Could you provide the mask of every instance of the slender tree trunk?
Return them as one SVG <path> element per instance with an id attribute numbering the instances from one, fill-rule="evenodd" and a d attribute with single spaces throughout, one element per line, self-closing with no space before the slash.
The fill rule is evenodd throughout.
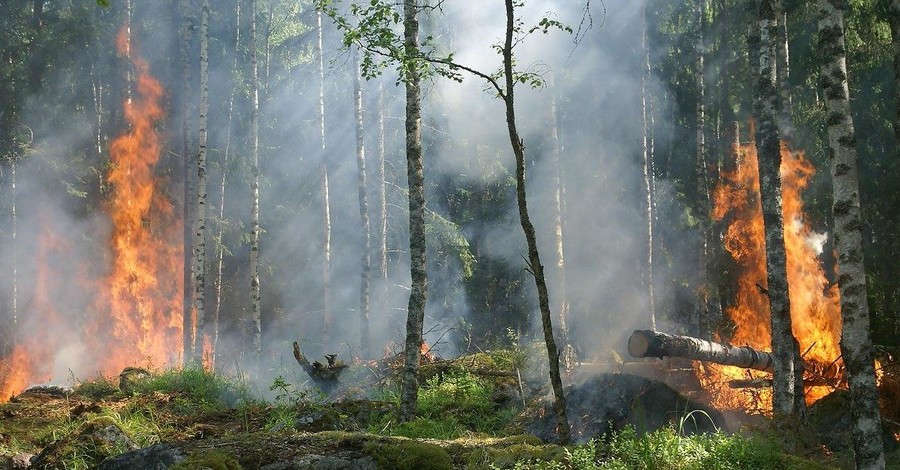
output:
<path id="1" fill-rule="evenodd" d="M 705 37 L 707 6 L 707 0 L 696 0 L 695 6 L 697 35 L 695 43 L 695 73 L 697 100 L 695 108 L 696 124 L 695 134 L 696 141 L 695 173 L 697 188 L 697 200 L 699 228 L 701 235 L 701 246 L 699 252 L 698 266 L 699 278 L 697 293 L 697 317 L 694 325 L 698 332 L 706 333 L 706 325 L 711 323 L 710 298 L 709 267 L 711 239 L 710 222 L 710 190 L 711 186 L 710 177 L 707 167 L 707 150 L 706 131 L 707 127 L 706 100 L 705 59 Z"/>
<path id="2" fill-rule="evenodd" d="M 30 89 L 32 93 L 37 93 L 41 87 L 45 61 L 42 53 L 41 44 L 43 40 L 43 17 L 45 0 L 33 0 L 32 4 L 31 33 L 31 45 L 28 56 L 28 72 L 29 76 L 28 81 Z"/>
<path id="3" fill-rule="evenodd" d="M 505 85 L 505 92 L 502 96 L 505 104 L 508 131 L 516 162 L 516 182 L 517 202 L 520 221 L 528 247 L 530 268 L 535 280 L 541 314 L 543 332 L 549 361 L 551 383 L 555 399 L 555 408 L 558 418 L 558 434 L 561 443 L 569 443 L 570 431 L 567 415 L 565 396 L 562 384 L 559 361 L 559 353 L 554 337 L 548 291 L 537 245 L 535 229 L 530 219 L 527 206 L 525 181 L 525 146 L 517 130 L 514 98 L 513 51 L 513 39 L 515 28 L 514 0 L 505 0 L 507 22 L 506 27 L 505 42 L 502 50 Z"/>
<path id="4" fill-rule="evenodd" d="M 367 179 L 366 170 L 364 120 L 360 64 L 358 50 L 353 47 L 352 52 L 355 72 L 354 77 L 354 100 L 355 108 L 358 181 L 358 197 L 363 243 L 363 252 L 361 258 L 360 307 L 360 338 L 361 354 L 363 358 L 371 357 L 369 319 L 370 301 L 371 251 L 370 219 L 368 213 Z"/>
<path id="5" fill-rule="evenodd" d="M 824 61 L 820 72 L 826 107 L 826 124 L 830 149 L 833 198 L 834 229 L 842 318 L 841 352 L 847 371 L 851 398 L 852 436 L 857 469 L 883 469 L 885 465 L 878 395 L 875 378 L 873 345 L 870 335 L 870 323 L 861 229 L 862 225 L 859 191 L 859 183 L 855 133 L 850 105 L 844 34 L 843 2 L 839 0 L 818 0 L 819 18 L 819 49 L 823 54 Z"/>
<path id="6" fill-rule="evenodd" d="M 252 109 L 251 124 L 251 191 L 250 266 L 252 356 L 253 367 L 258 374 L 259 363 L 261 356 L 262 331 L 261 326 L 261 292 L 259 274 L 260 229 L 259 224 L 259 184 L 260 180 L 259 159 L 259 86 L 256 31 L 256 0 L 250 0 L 249 22 L 250 20 L 249 43 L 251 58 L 251 68 L 250 72 Z"/>
<path id="7" fill-rule="evenodd" d="M 210 8 L 209 0 L 202 0 L 201 7 L 200 42 L 200 96 L 198 130 L 199 147 L 197 157 L 197 208 L 194 229 L 194 252 L 192 268 L 194 284 L 193 297 L 193 308 L 196 313 L 196 331 L 194 347 L 194 357 L 201 365 L 203 360 L 204 345 L 207 341 L 205 326 L 206 248 L 206 222 L 207 200 L 206 164 L 207 142 L 208 103 L 208 68 L 209 12 Z"/>
<path id="8" fill-rule="evenodd" d="M 418 397 L 418 382 L 417 373 L 421 358 L 420 348 L 423 340 L 423 327 L 427 294 L 425 212 L 424 179 L 421 134 L 421 106 L 419 70 L 414 66 L 407 68 L 404 79 L 406 90 L 406 136 L 407 174 L 409 190 L 409 227 L 411 286 L 408 304 L 404 358 L 404 366 L 402 376 L 400 408 L 400 420 L 410 421 L 415 415 Z M 404 0 L 404 50 L 407 57 L 414 57 L 418 55 L 418 0 Z"/>
<path id="9" fill-rule="evenodd" d="M 771 314 L 772 348 L 775 359 L 773 391 L 773 408 L 776 418 L 780 420 L 793 415 L 803 415 L 805 407 L 802 385 L 802 365 L 800 359 L 799 346 L 792 332 L 786 266 L 783 217 L 781 198 L 782 191 L 780 178 L 781 152 L 777 122 L 779 96 L 777 87 L 775 41 L 777 37 L 777 24 L 772 0 L 757 0 L 759 37 L 759 54 L 755 64 L 757 72 L 757 85 L 754 105 L 757 122 L 756 143 L 759 162 L 760 187 L 765 233 L 767 280 L 767 290 Z"/>
<path id="10" fill-rule="evenodd" d="M 322 328 L 323 342 L 327 343 L 330 339 L 332 324 L 332 318 L 330 309 L 331 303 L 331 225 L 328 162 L 326 147 L 325 102 L 324 86 L 325 82 L 323 40 L 322 15 L 321 11 L 317 11 L 317 48 L 319 83 L 318 117 L 320 144 L 320 157 L 319 168 L 322 186 L 323 218 L 323 286 Z"/>
<path id="11" fill-rule="evenodd" d="M 379 209 L 378 248 L 377 254 L 378 262 L 378 275 L 380 279 L 386 280 L 388 275 L 387 246 L 387 207 L 385 166 L 386 160 L 384 117 L 384 94 L 383 83 L 379 82 L 378 97 L 378 102 L 377 106 L 378 112 L 377 130 L 378 138 L 378 170 L 377 174 L 379 195 L 378 198 Z"/>
<path id="12" fill-rule="evenodd" d="M 895 101 L 894 104 L 895 108 L 893 126 L 897 151 L 895 158 L 900 158 L 900 0 L 891 0 L 888 17 L 892 33 L 891 43 L 892 47 L 893 71 L 893 77 Z"/>
<path id="13" fill-rule="evenodd" d="M 11 236 L 12 252 L 11 258 L 12 268 L 12 292 L 11 307 L 12 329 L 14 336 L 11 343 L 15 345 L 18 334 L 18 230 L 17 203 L 18 198 L 17 191 L 17 165 L 18 157 L 17 153 L 12 153 L 10 161 L 11 201 L 11 208 L 12 230 Z"/>
<path id="14" fill-rule="evenodd" d="M 241 43 L 241 0 L 237 0 L 235 11 L 235 36 L 234 59 L 232 65 L 232 84 L 229 95 L 226 139 L 221 166 L 222 172 L 220 185 L 219 224 L 216 237 L 216 258 L 215 305 L 211 315 L 211 369 L 215 367 L 219 330 L 219 323 L 221 308 L 225 247 L 223 241 L 224 233 L 225 201 L 228 166 L 230 161 L 233 127 L 234 105 L 237 81 L 239 75 L 238 60 Z"/>
<path id="15" fill-rule="evenodd" d="M 190 52 L 191 28 L 189 0 L 180 0 L 182 21 L 180 42 L 182 67 L 182 94 L 181 98 L 182 140 L 183 176 L 184 180 L 183 211 L 182 217 L 184 229 L 183 238 L 183 363 L 187 364 L 193 360 L 194 330 L 194 322 L 192 304 L 192 283 L 193 279 L 191 271 L 193 238 L 192 227 L 190 222 L 192 214 L 191 202 L 195 200 L 191 185 L 193 169 L 190 156 L 192 146 L 190 138 L 189 97 L 191 93 Z"/>
<path id="16" fill-rule="evenodd" d="M 561 157 L 561 147 L 559 134 L 558 111 L 555 84 L 551 75 L 550 90 L 550 132 L 554 185 L 553 201 L 554 207 L 554 224 L 556 267 L 559 280 L 559 297 L 558 310 L 559 330 L 562 336 L 563 352 L 562 356 L 564 369 L 568 371 L 572 371 L 576 359 L 574 348 L 571 343 L 569 336 L 568 316 L 570 307 L 566 282 L 566 266 L 565 262 L 563 210 L 564 204 L 564 190 L 563 171 Z"/>
<path id="17" fill-rule="evenodd" d="M 650 135 L 651 130 L 650 121 L 650 115 L 648 107 L 647 84 L 650 74 L 650 63 L 649 48 L 647 44 L 647 20 L 646 16 L 649 0 L 645 0 L 642 10 L 643 23 L 642 36 L 642 46 L 643 62 L 641 78 L 642 137 L 641 145 L 642 151 L 642 170 L 644 190 L 644 208 L 646 227 L 644 238 L 646 251 L 642 269 L 643 281 L 648 293 L 649 309 L 649 324 L 651 329 L 656 330 L 656 313 L 654 289 L 653 262 L 654 243 L 653 236 L 654 218 L 653 213 L 652 159 Z"/>
<path id="18" fill-rule="evenodd" d="M 788 33 L 787 14 L 784 4 L 785 0 L 775 0 L 774 6 L 778 23 L 777 62 L 777 73 L 781 103 L 779 111 L 779 129 L 783 139 L 790 140 L 793 136 L 792 111 L 793 113 L 792 99 L 789 82 L 790 72 L 790 46 Z"/>

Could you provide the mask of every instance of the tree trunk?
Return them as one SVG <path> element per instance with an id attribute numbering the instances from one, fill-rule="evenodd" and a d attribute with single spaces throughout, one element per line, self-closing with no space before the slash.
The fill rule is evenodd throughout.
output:
<path id="1" fill-rule="evenodd" d="M 323 342 L 328 343 L 330 339 L 332 321 L 330 308 L 331 302 L 331 228 L 329 182 L 326 148 L 325 103 L 324 87 L 325 83 L 323 41 L 323 33 L 321 11 L 317 11 L 317 48 L 319 81 L 318 118 L 320 143 L 320 154 L 319 169 L 322 187 L 323 219 L 323 285 L 322 330 Z"/>
<path id="2" fill-rule="evenodd" d="M 251 68 L 250 72 L 252 109 L 250 134 L 251 142 L 251 183 L 250 246 L 250 272 L 252 340 L 252 368 L 255 373 L 259 373 L 259 361 L 261 357 L 261 292 L 259 276 L 259 245 L 260 239 L 259 216 L 259 182 L 260 178 L 259 161 L 259 86 L 256 31 L 256 0 L 250 0 L 249 16 L 250 16 L 249 46 L 251 57 Z"/>
<path id="3" fill-rule="evenodd" d="M 896 145 L 898 150 L 895 158 L 900 158 L 900 0 L 891 0 L 890 4 L 888 17 L 892 33 L 891 45 L 893 64 L 893 77 L 895 101 L 894 104 L 895 108 L 894 113 L 893 128 Z"/>
<path id="4" fill-rule="evenodd" d="M 192 218 L 191 202 L 195 200 L 191 185 L 193 169 L 189 155 L 191 154 L 189 97 L 191 93 L 190 52 L 191 28 L 189 0 L 181 0 L 180 4 L 182 20 L 180 41 L 182 68 L 182 94 L 181 99 L 182 149 L 184 186 L 182 219 L 184 228 L 183 241 L 183 363 L 187 364 L 193 360 L 194 328 L 192 301 L 192 287 L 193 277 L 191 272 L 193 237 L 192 226 L 189 222 Z"/>
<path id="5" fill-rule="evenodd" d="M 378 199 L 379 208 L 378 247 L 377 253 L 378 263 L 378 275 L 380 279 L 386 280 L 388 275 L 387 246 L 387 207 L 385 166 L 386 160 L 384 117 L 384 94 L 383 83 L 379 83 L 377 108 L 378 110 L 377 131 L 378 137 L 378 164 L 377 181 L 379 194 Z"/>
<path id="6" fill-rule="evenodd" d="M 411 66 L 406 71 L 404 79 L 406 90 L 406 138 L 407 172 L 409 191 L 409 227 L 411 286 L 408 304 L 404 358 L 405 357 L 401 388 L 400 419 L 408 422 L 414 417 L 417 405 L 418 393 L 418 382 L 417 373 L 421 358 L 420 348 L 423 340 L 423 327 L 427 293 L 424 180 L 421 135 L 421 116 L 420 75 L 416 66 Z M 404 49 L 407 57 L 414 57 L 418 55 L 418 0 L 404 0 Z"/>
<path id="7" fill-rule="evenodd" d="M 225 201 L 228 167 L 230 160 L 233 129 L 234 104 L 237 87 L 237 77 L 239 77 L 238 59 L 241 42 L 240 38 L 241 26 L 241 1 L 237 0 L 235 10 L 235 36 L 234 59 L 232 63 L 232 85 L 229 93 L 227 127 L 225 145 L 221 164 L 222 172 L 220 184 L 219 225 L 216 237 L 216 257 L 215 304 L 211 317 L 211 347 L 210 368 L 214 369 L 216 361 L 216 355 L 219 331 L 219 321 L 221 309 L 223 276 L 225 249 L 223 241 L 224 233 Z"/>
<path id="8" fill-rule="evenodd" d="M 371 245 L 370 222 L 368 211 L 367 180 L 365 150 L 364 116 L 360 66 L 358 50 L 354 47 L 352 51 L 354 67 L 354 102 L 355 106 L 358 189 L 358 198 L 361 223 L 363 252 L 361 258 L 361 271 L 359 315 L 360 325 L 360 339 L 361 355 L 365 360 L 371 356 L 369 318 L 370 310 Z"/>
<path id="9" fill-rule="evenodd" d="M 790 46 L 788 33 L 787 16 L 784 4 L 784 0 L 775 0 L 774 5 L 778 26 L 777 59 L 777 73 L 781 103 L 779 111 L 779 128 L 782 138 L 788 140 L 792 138 L 793 134 L 792 111 L 793 113 L 792 100 L 789 81 L 790 73 Z"/>
<path id="10" fill-rule="evenodd" d="M 656 329 L 656 314 L 654 290 L 653 261 L 653 253 L 654 249 L 653 232 L 654 219 L 653 214 L 652 157 L 650 134 L 650 115 L 648 107 L 647 84 L 650 74 L 650 63 L 649 48 L 647 42 L 647 20 L 646 15 L 649 2 L 645 2 L 642 12 L 643 21 L 642 38 L 642 53 L 644 57 L 644 62 L 642 67 L 641 82 L 642 132 L 642 167 L 644 198 L 644 204 L 643 211 L 645 215 L 646 229 L 644 237 L 646 251 L 642 269 L 643 281 L 648 293 L 649 309 L 649 323 L 651 329 Z"/>
<path id="11" fill-rule="evenodd" d="M 779 107 L 775 62 L 775 40 L 777 36 L 777 24 L 772 0 L 757 0 L 758 13 L 759 51 L 755 65 L 757 75 L 754 108 L 757 121 L 756 142 L 759 161 L 760 193 L 765 231 L 767 290 L 771 314 L 772 348 L 775 358 L 773 396 L 773 410 L 777 419 L 781 420 L 792 415 L 803 415 L 805 407 L 802 385 L 802 367 L 798 345 L 791 328 L 790 303 L 788 293 L 780 176 L 781 150 L 776 119 Z"/>
<path id="12" fill-rule="evenodd" d="M 835 245 L 842 317 L 841 353 L 847 370 L 851 399 L 852 433 L 856 465 L 857 469 L 880 469 L 885 467 L 878 396 L 873 361 L 873 346 L 870 335 L 870 324 L 862 240 L 862 222 L 859 193 L 859 183 L 855 133 L 850 105 L 844 34 L 843 2 L 836 0 L 818 0 L 819 20 L 819 48 L 824 59 L 820 73 L 825 98 L 827 131 L 830 150 L 831 164 Z"/>
<path id="13" fill-rule="evenodd" d="M 708 147 L 706 135 L 709 126 L 706 110 L 706 92 L 705 69 L 707 0 L 696 0 L 697 39 L 695 45 L 695 68 L 697 95 L 697 101 L 695 109 L 696 117 L 696 152 L 695 173 L 697 184 L 697 199 L 699 230 L 702 238 L 698 262 L 699 281 L 697 287 L 697 316 L 695 324 L 698 334 L 707 335 L 711 333 L 711 325 L 715 324 L 721 316 L 719 308 L 717 286 L 710 280 L 715 272 L 715 246 L 717 242 L 715 227 L 711 220 L 711 189 L 714 185 L 708 162 Z"/>
<path id="14" fill-rule="evenodd" d="M 556 267 L 559 280 L 559 299 L 558 308 L 559 330 L 562 336 L 563 352 L 562 357 L 565 370 L 570 371 L 574 368 L 575 358 L 575 350 L 570 341 L 569 336 L 568 318 L 570 307 L 566 282 L 566 271 L 564 241 L 564 228 L 563 213 L 565 191 L 561 158 L 561 150 L 556 92 L 552 76 L 549 89 L 550 95 L 550 124 L 551 152 L 554 175 L 554 224 Z"/>
<path id="15" fill-rule="evenodd" d="M 508 131 L 516 162 L 516 182 L 517 202 L 520 221 L 528 246 L 530 270 L 534 277 L 538 294 L 539 307 L 541 312 L 542 326 L 549 361 L 551 383 L 555 399 L 555 408 L 558 418 L 558 433 L 561 443 L 569 443 L 570 431 L 567 415 L 565 397 L 560 373 L 559 354 L 554 337 L 548 290 L 538 250 L 534 226 L 530 219 L 527 206 L 525 181 L 525 148 L 516 126 L 514 91 L 515 78 L 513 74 L 513 38 L 515 30 L 514 0 L 505 0 L 507 22 L 506 27 L 505 42 L 502 50 L 505 85 L 505 92 L 502 96 L 505 104 Z"/>
<path id="16" fill-rule="evenodd" d="M 635 330 L 629 338 L 628 347 L 629 354 L 637 358 L 652 357 L 660 358 L 667 357 L 676 357 L 771 372 L 773 368 L 774 358 L 772 353 L 756 350 L 747 346 L 738 347 L 686 336 L 673 335 L 649 330 Z"/>
<path id="17" fill-rule="evenodd" d="M 202 365 L 204 349 L 204 345 L 207 341 L 205 326 L 206 248 L 206 222 L 207 200 L 206 164 L 207 142 L 208 105 L 208 68 L 209 16 L 210 5 L 208 0 L 202 0 L 201 7 L 200 42 L 200 101 L 199 105 L 198 138 L 199 146 L 197 156 L 197 192 L 196 197 L 197 205 L 196 216 L 194 224 L 194 250 L 192 269 L 194 285 L 193 294 L 193 309 L 196 313 L 196 329 L 193 358 Z"/>

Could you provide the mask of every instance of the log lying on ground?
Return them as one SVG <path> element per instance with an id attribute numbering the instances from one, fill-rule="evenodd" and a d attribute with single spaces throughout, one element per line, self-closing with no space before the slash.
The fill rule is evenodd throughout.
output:
<path id="1" fill-rule="evenodd" d="M 687 336 L 674 335 L 648 330 L 635 330 L 630 337 L 628 344 L 629 353 L 634 357 L 676 357 L 709 362 L 771 372 L 774 360 L 771 353 L 756 350 L 746 346 L 737 347 Z"/>

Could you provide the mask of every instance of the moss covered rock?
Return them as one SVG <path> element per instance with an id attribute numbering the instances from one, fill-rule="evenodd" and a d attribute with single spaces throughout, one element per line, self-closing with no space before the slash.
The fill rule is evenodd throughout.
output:
<path id="1" fill-rule="evenodd" d="M 436 470 L 451 470 L 453 466 L 450 456 L 444 449 L 437 445 L 411 440 L 379 440 L 366 443 L 363 450 L 376 461 L 379 467 L 384 469 L 407 470 L 429 469 Z"/>

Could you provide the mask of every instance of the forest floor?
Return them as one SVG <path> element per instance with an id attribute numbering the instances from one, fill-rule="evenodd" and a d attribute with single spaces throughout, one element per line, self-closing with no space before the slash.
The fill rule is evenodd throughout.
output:
<path id="1" fill-rule="evenodd" d="M 607 374 L 584 381 L 582 389 L 572 388 L 572 397 L 590 407 L 609 402 L 607 414 L 569 417 L 585 433 L 598 433 L 597 422 L 607 420 L 604 438 L 584 434 L 577 445 L 559 446 L 546 435 L 555 422 L 539 385 L 515 366 L 515 353 L 504 351 L 433 363 L 425 368 L 419 404 L 419 418 L 407 424 L 396 420 L 397 402 L 388 380 L 380 383 L 380 393 L 361 398 L 362 391 L 349 386 L 328 397 L 291 384 L 280 376 L 273 380 L 269 400 L 254 398 L 241 382 L 195 368 L 175 369 L 147 375 L 140 371 L 123 380 L 99 377 L 79 383 L 73 388 L 37 387 L 0 406 L 0 470 L 19 468 L 50 469 L 292 469 L 311 468 L 384 469 L 455 468 L 496 469 L 640 468 L 791 469 L 852 468 L 848 449 L 832 452 L 816 438 L 797 438 L 797 429 L 786 434 L 772 432 L 686 432 L 685 420 L 653 423 L 635 420 L 635 414 L 649 413 L 647 403 L 618 413 L 622 406 L 609 394 L 611 389 L 636 404 L 643 395 L 652 403 L 668 400 L 669 392 L 650 381 L 627 374 Z M 900 468 L 900 450 L 889 454 L 889 468 Z"/>

